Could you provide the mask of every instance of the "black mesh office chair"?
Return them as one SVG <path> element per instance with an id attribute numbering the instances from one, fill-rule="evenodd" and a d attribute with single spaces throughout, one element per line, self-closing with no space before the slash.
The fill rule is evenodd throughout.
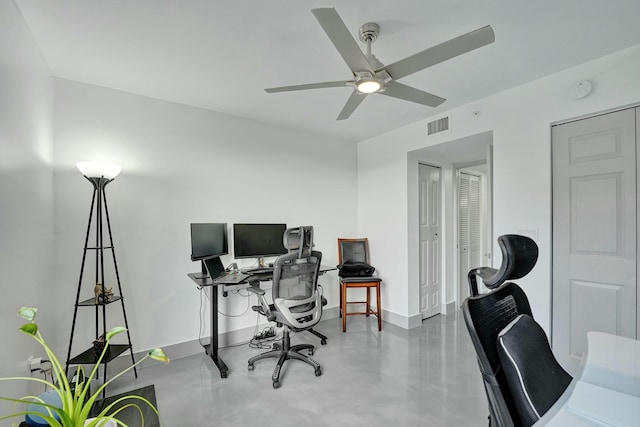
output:
<path id="1" fill-rule="evenodd" d="M 253 370 L 255 361 L 267 358 L 279 358 L 272 376 L 273 388 L 280 388 L 280 375 L 284 362 L 290 359 L 300 360 L 312 366 L 317 377 L 322 374 L 321 365 L 310 357 L 314 351 L 314 346 L 309 344 L 301 344 L 292 346 L 290 342 L 290 331 L 298 332 L 308 330 L 318 323 L 322 315 L 322 298 L 317 282 L 322 253 L 311 250 L 312 244 L 304 245 L 305 231 L 299 228 L 294 231 L 286 230 L 283 240 L 287 249 L 294 249 L 294 240 L 288 235 L 297 232 L 298 237 L 295 249 L 300 249 L 278 257 L 274 263 L 272 294 L 273 304 L 266 302 L 264 290 L 252 287 L 248 289 L 259 296 L 260 305 L 252 308 L 266 316 L 268 320 L 273 321 L 283 326 L 283 338 L 280 344 L 276 343 L 272 350 L 249 359 L 248 364 L 248 369 Z M 302 354 L 301 350 L 307 350 L 309 356 Z"/>
<path id="2" fill-rule="evenodd" d="M 470 296 L 478 295 L 477 276 L 481 278 L 485 286 L 490 289 L 494 289 L 508 280 L 514 280 L 522 278 L 531 271 L 537 262 L 538 254 L 538 246 L 533 240 L 525 236 L 513 234 L 499 236 L 497 240 L 502 253 L 502 263 L 499 269 L 495 269 L 490 267 L 481 267 L 473 269 L 468 273 L 468 279 Z"/>
<path id="3" fill-rule="evenodd" d="M 514 283 L 507 283 L 489 293 L 467 298 L 463 305 L 464 319 L 476 352 L 486 394 L 488 400 L 491 426 L 511 427 L 516 425 L 513 420 L 516 413 L 514 404 L 509 391 L 504 371 L 498 354 L 497 345 L 498 334 L 513 320 L 521 314 L 532 315 L 528 299 L 520 287 Z"/>
<path id="4" fill-rule="evenodd" d="M 537 260 L 538 250 L 534 241 L 524 236 L 506 235 L 498 238 L 503 254 L 502 265 L 499 270 L 492 269 L 494 274 L 486 274 L 485 285 L 492 290 L 489 293 L 478 295 L 475 288 L 475 295 L 466 299 L 463 305 L 464 319 L 475 349 L 489 405 L 490 425 L 502 427 L 519 427 L 531 424 L 522 423 L 518 408 L 523 406 L 519 400 L 539 392 L 522 387 L 526 391 L 511 390 L 509 385 L 519 373 L 514 369 L 504 369 L 498 348 L 498 339 L 508 331 L 512 322 L 524 315 L 533 320 L 531 309 L 525 293 L 517 284 L 504 281 L 513 278 L 521 278 L 531 271 Z M 541 363 L 551 359 L 555 360 L 545 336 L 542 342 L 538 331 L 530 332 L 517 327 L 509 335 L 508 344 L 511 354 L 519 354 L 518 358 L 533 363 L 530 368 L 539 374 L 537 385 L 548 392 L 547 400 L 554 402 L 566 388 L 564 375 L 549 375 L 548 367 L 554 364 Z M 469 274 L 469 278 L 489 272 L 490 270 L 473 269 Z M 521 344 L 529 340 L 527 334 L 536 335 L 535 346 Z M 538 406 L 538 410 L 543 413 L 548 409 L 544 404 Z M 527 329 L 535 329 L 529 325 Z"/>

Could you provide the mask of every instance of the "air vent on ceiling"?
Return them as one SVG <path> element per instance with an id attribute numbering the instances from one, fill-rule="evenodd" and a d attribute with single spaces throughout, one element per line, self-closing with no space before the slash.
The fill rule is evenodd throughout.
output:
<path id="1" fill-rule="evenodd" d="M 445 131 L 449 129 L 449 117 L 447 116 L 442 118 L 441 118 L 428 123 L 428 129 L 427 127 L 428 135 L 433 135 L 433 134 Z"/>

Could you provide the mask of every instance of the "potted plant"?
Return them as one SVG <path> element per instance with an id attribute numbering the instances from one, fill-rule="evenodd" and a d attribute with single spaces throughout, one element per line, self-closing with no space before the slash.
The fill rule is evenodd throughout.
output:
<path id="1" fill-rule="evenodd" d="M 53 374 L 57 379 L 57 383 L 38 378 L 26 377 L 14 377 L 0 378 L 0 381 L 23 380 L 42 383 L 49 387 L 57 393 L 62 403 L 62 408 L 47 403 L 35 396 L 27 396 L 19 398 L 0 397 L 3 400 L 27 405 L 24 410 L 0 417 L 0 421 L 29 414 L 40 416 L 53 427 L 105 427 L 111 425 L 127 426 L 122 422 L 114 417 L 118 413 L 128 407 L 134 407 L 143 415 L 138 403 L 148 404 L 158 414 L 157 410 L 150 401 L 142 397 L 133 395 L 122 397 L 106 407 L 96 418 L 88 418 L 94 403 L 105 388 L 114 380 L 129 371 L 149 357 L 164 363 L 169 363 L 169 359 L 161 348 L 152 349 L 141 359 L 130 367 L 111 378 L 91 393 L 90 386 L 105 355 L 111 339 L 116 335 L 125 331 L 124 327 L 115 327 L 106 334 L 104 347 L 90 375 L 85 377 L 82 365 L 78 367 L 76 373 L 76 381 L 73 385 L 67 378 L 64 367 L 48 345 L 41 334 L 35 321 L 37 308 L 22 307 L 18 312 L 19 316 L 29 321 L 18 329 L 36 340 L 44 349 L 52 367 Z M 41 412 L 31 411 L 27 407 L 31 404 L 39 405 L 47 409 Z M 120 408 L 113 410 L 114 406 L 122 402 L 126 402 Z"/>

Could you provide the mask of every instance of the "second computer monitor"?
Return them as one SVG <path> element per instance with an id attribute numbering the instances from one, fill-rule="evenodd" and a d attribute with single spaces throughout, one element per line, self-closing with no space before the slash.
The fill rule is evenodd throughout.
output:
<path id="1" fill-rule="evenodd" d="M 191 261 L 203 260 L 228 254 L 227 227 L 227 223 L 193 223 L 190 225 L 191 233 Z"/>
<path id="2" fill-rule="evenodd" d="M 233 224 L 234 256 L 236 258 L 257 258 L 261 263 L 263 257 L 280 255 L 288 252 L 283 243 L 283 236 L 286 229 L 286 224 Z"/>

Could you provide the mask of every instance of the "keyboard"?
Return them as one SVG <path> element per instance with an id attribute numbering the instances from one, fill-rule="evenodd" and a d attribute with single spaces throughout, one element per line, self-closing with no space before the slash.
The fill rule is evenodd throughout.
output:
<path id="1" fill-rule="evenodd" d="M 240 272 L 236 272 L 234 273 L 225 273 L 217 277 L 213 281 L 214 283 L 219 284 L 237 284 L 242 282 L 246 280 L 251 275 Z"/>
<path id="2" fill-rule="evenodd" d="M 263 267 L 256 267 L 250 268 L 243 270 L 243 273 L 250 274 L 248 275 L 258 274 L 271 273 L 275 270 L 273 266 L 265 266 Z"/>

